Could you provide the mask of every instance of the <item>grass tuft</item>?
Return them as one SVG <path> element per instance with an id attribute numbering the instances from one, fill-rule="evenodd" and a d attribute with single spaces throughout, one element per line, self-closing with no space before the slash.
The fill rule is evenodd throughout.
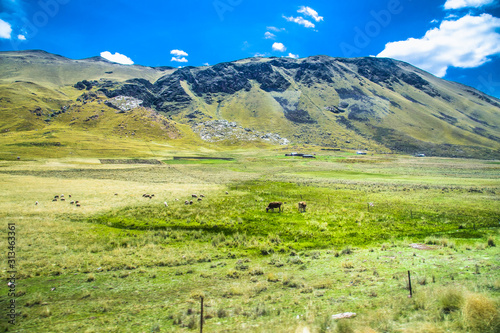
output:
<path id="1" fill-rule="evenodd" d="M 465 297 L 462 309 L 462 313 L 464 324 L 471 332 L 492 333 L 496 333 L 500 331 L 500 311 L 497 304 L 489 298 L 481 294 L 470 294 Z"/>

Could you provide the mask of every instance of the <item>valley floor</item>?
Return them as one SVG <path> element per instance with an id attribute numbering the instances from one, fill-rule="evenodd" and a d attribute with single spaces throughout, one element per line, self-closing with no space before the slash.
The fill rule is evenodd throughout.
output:
<path id="1" fill-rule="evenodd" d="M 15 286 L 4 284 L 0 287 L 1 330 L 11 332 L 185 332 L 200 330 L 200 299 L 204 300 L 204 332 L 500 332 L 500 233 L 500 163 L 491 161 L 376 155 L 359 156 L 344 152 L 317 152 L 316 158 L 284 157 L 285 151 L 262 150 L 224 153 L 233 160 L 174 160 L 167 156 L 158 164 L 101 164 L 98 159 L 84 158 L 0 162 L 0 196 L 2 277 L 6 282 L 15 274 Z M 284 201 L 284 212 L 266 212 L 265 208 L 270 201 Z M 354 311 L 357 316 L 347 319 L 333 319 L 332 315 Z M 307 201 L 307 211 L 301 214 L 297 208 L 298 201 Z M 410 272 L 413 297 L 409 297 L 408 272 Z"/>

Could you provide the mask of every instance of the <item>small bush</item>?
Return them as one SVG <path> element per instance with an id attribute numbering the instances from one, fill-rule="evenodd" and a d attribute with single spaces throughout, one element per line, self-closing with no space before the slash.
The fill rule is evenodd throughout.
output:
<path id="1" fill-rule="evenodd" d="M 492 236 L 490 236 L 487 241 L 488 247 L 495 247 L 496 245 L 494 240 Z"/>

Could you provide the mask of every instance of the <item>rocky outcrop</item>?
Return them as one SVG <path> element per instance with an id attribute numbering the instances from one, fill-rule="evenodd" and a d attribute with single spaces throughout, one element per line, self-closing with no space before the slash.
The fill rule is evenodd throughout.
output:
<path id="1" fill-rule="evenodd" d="M 235 122 L 230 122 L 223 120 L 215 120 L 207 122 L 198 123 L 193 126 L 193 131 L 200 135 L 201 139 L 208 142 L 218 142 L 225 141 L 237 143 L 246 142 L 265 142 L 276 145 L 287 145 L 291 142 L 287 139 L 282 137 L 278 134 L 274 133 L 264 133 L 240 126 Z"/>

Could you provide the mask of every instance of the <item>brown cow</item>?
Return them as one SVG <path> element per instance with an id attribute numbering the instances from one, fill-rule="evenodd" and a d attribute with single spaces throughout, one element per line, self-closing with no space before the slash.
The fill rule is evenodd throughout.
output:
<path id="1" fill-rule="evenodd" d="M 283 209 L 281 207 L 283 203 L 281 202 L 270 202 L 266 208 L 266 212 L 268 212 L 270 209 L 274 211 L 275 208 L 278 208 L 280 213 Z"/>
<path id="2" fill-rule="evenodd" d="M 305 212 L 306 210 L 307 205 L 306 202 L 302 201 L 298 203 L 298 208 L 299 212 Z"/>

